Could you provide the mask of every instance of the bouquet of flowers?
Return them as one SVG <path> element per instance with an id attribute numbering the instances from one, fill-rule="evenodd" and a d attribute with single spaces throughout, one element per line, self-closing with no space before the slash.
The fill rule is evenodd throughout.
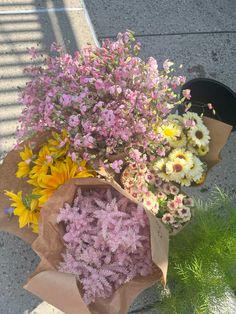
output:
<path id="1" fill-rule="evenodd" d="M 181 229 L 191 218 L 192 198 L 182 191 L 180 187 L 200 184 L 204 182 L 209 167 L 218 161 L 220 152 L 229 135 L 231 128 L 223 123 L 209 119 L 203 119 L 196 114 L 187 111 L 181 116 L 172 113 L 175 108 L 191 97 L 190 90 L 183 91 L 184 97 L 179 100 L 176 89 L 185 82 L 185 77 L 173 75 L 173 63 L 167 59 L 159 70 L 156 60 L 152 57 L 146 62 L 138 57 L 140 47 L 131 32 L 118 35 L 117 41 L 106 40 L 100 48 L 85 48 L 73 56 L 63 53 L 61 47 L 53 44 L 51 49 L 58 52 L 57 57 L 47 57 L 44 67 L 33 66 L 25 70 L 33 77 L 21 93 L 20 100 L 24 106 L 18 131 L 18 147 L 21 152 L 11 151 L 1 166 L 1 176 L 5 178 L 0 187 L 2 206 L 7 214 L 15 216 L 9 223 L 1 212 L 0 228 L 11 231 L 33 243 L 32 247 L 42 259 L 26 288 L 52 303 L 68 313 L 73 313 L 80 308 L 82 313 L 125 313 L 138 293 L 160 279 L 165 283 L 168 260 L 168 237 Z M 221 126 L 221 141 L 215 134 L 216 124 Z M 66 293 L 65 284 L 71 293 L 62 299 L 58 296 Z M 19 228 L 14 224 L 19 216 Z M 121 297 L 127 299 L 122 306 Z"/>

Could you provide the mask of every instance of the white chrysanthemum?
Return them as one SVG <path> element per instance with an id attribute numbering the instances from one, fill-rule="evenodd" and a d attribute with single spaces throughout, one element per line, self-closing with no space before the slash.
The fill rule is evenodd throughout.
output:
<path id="1" fill-rule="evenodd" d="M 186 176 L 176 181 L 178 183 L 182 186 L 184 186 L 189 187 L 191 184 L 192 180 L 188 177 L 186 177 Z"/>
<path id="2" fill-rule="evenodd" d="M 194 156 L 193 159 L 194 162 L 192 167 L 190 169 L 187 174 L 187 178 L 188 178 L 192 181 L 196 181 L 200 179 L 202 177 L 204 170 L 203 164 L 198 157 Z"/>
<path id="3" fill-rule="evenodd" d="M 185 160 L 185 161 L 190 169 L 191 168 L 193 164 L 193 156 L 192 152 L 188 151 L 184 150 L 186 149 L 176 148 L 178 149 L 174 149 L 169 155 L 168 158 L 171 160 L 175 160 L 177 158 Z"/>
<path id="4" fill-rule="evenodd" d="M 170 179 L 169 180 L 169 176 L 166 172 L 166 166 L 167 158 L 163 158 L 159 160 L 153 165 L 154 172 L 155 170 L 158 174 L 158 177 L 168 182 Z"/>
<path id="5" fill-rule="evenodd" d="M 158 128 L 158 133 L 162 134 L 163 138 L 165 138 L 167 141 L 175 139 L 180 136 L 182 132 L 182 128 L 177 123 L 171 122 L 169 122 L 164 124 Z"/>
<path id="6" fill-rule="evenodd" d="M 208 129 L 203 125 L 197 125 L 193 127 L 187 132 L 187 133 L 189 140 L 195 145 L 200 147 L 201 146 L 207 146 L 209 143 L 210 138 Z"/>
<path id="7" fill-rule="evenodd" d="M 203 123 L 203 122 L 200 116 L 197 114 L 193 112 L 188 111 L 188 113 L 187 111 L 184 115 L 183 113 L 183 121 L 185 124 L 188 120 L 192 120 L 197 124 L 202 125 Z"/>
<path id="8" fill-rule="evenodd" d="M 173 121 L 174 122 L 181 123 L 182 126 L 183 122 L 183 117 L 179 115 L 175 114 L 171 114 L 169 115 L 168 116 L 168 121 Z"/>
<path id="9" fill-rule="evenodd" d="M 176 158 L 175 160 L 169 160 L 166 164 L 166 171 L 167 175 L 169 175 L 171 181 L 175 181 L 180 179 L 184 177 L 189 168 L 185 160 L 180 159 Z"/>
<path id="10" fill-rule="evenodd" d="M 184 133 L 182 133 L 179 138 L 169 140 L 169 143 L 172 148 L 176 148 L 185 147 L 187 143 L 187 139 Z"/>

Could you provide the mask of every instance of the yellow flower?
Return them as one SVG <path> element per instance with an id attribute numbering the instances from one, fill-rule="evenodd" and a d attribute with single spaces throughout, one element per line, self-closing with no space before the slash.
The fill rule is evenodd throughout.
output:
<path id="1" fill-rule="evenodd" d="M 47 174 L 49 167 L 52 163 L 53 162 L 52 158 L 50 154 L 51 154 L 47 145 L 44 145 L 40 150 L 38 154 L 38 157 L 34 162 L 35 165 L 30 172 L 29 176 L 32 181 L 29 183 L 34 185 L 36 184 L 33 184 L 33 181 L 37 182 L 37 178 L 38 178 L 40 174 Z"/>
<path id="2" fill-rule="evenodd" d="M 68 152 L 70 143 L 68 134 L 66 130 L 64 128 L 61 133 L 61 134 L 54 132 L 52 132 L 52 136 L 53 138 L 48 140 L 48 146 L 50 151 L 53 156 L 54 159 L 57 159 L 63 156 L 66 156 Z"/>
<path id="3" fill-rule="evenodd" d="M 39 232 L 39 225 L 37 224 L 33 224 L 32 223 L 31 228 L 33 232 L 38 234 Z"/>
<path id="4" fill-rule="evenodd" d="M 209 151 L 209 146 L 207 145 L 205 146 L 201 146 L 197 148 L 197 151 L 199 156 L 203 156 L 206 155 Z"/>
<path id="5" fill-rule="evenodd" d="M 32 149 L 30 147 L 24 146 L 24 151 L 20 152 L 20 155 L 22 159 L 22 161 L 18 163 L 18 169 L 16 173 L 17 178 L 19 178 L 24 177 L 28 175 L 30 171 L 30 164 L 32 160 L 33 154 Z"/>
<path id="6" fill-rule="evenodd" d="M 187 140 L 187 139 L 184 133 L 182 132 L 180 136 L 173 139 L 169 139 L 169 143 L 171 147 L 176 148 L 178 148 L 186 146 Z"/>
<path id="7" fill-rule="evenodd" d="M 204 172 L 200 179 L 195 181 L 196 184 L 199 185 L 203 184 L 206 179 L 207 175 L 207 174 L 208 173 Z"/>
<path id="8" fill-rule="evenodd" d="M 14 202 L 10 204 L 12 205 L 10 206 L 14 207 L 14 215 L 19 216 L 19 227 L 22 228 L 26 226 L 26 225 L 33 224 L 37 225 L 38 224 L 39 214 L 38 205 L 38 201 L 34 199 L 30 199 L 30 197 L 22 199 L 22 191 L 20 191 L 16 194 L 12 192 L 8 191 L 5 191 L 5 195 L 6 195 Z"/>
<path id="9" fill-rule="evenodd" d="M 94 172 L 87 167 L 86 166 L 86 161 L 82 161 L 79 165 L 72 161 L 70 157 L 66 157 L 65 161 L 57 161 L 54 165 L 50 166 L 51 174 L 40 174 L 38 180 L 36 189 L 33 190 L 33 193 L 40 195 L 39 201 L 39 205 L 42 206 L 54 192 L 54 191 L 68 180 L 72 178 L 90 177 L 94 176 Z"/>
<path id="10" fill-rule="evenodd" d="M 176 123 L 174 122 L 170 122 L 167 124 L 162 125 L 159 129 L 159 131 L 163 136 L 165 138 L 168 140 L 172 140 L 180 136 L 182 132 L 182 130 L 180 126 Z"/>

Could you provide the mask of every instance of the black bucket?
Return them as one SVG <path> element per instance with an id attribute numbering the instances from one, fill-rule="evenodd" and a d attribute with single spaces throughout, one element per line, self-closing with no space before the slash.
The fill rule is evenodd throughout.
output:
<path id="1" fill-rule="evenodd" d="M 206 78 L 196 78 L 185 83 L 181 90 L 181 98 L 183 97 L 182 92 L 185 89 L 190 89 L 191 93 L 191 99 L 190 101 L 192 105 L 189 111 L 198 113 L 199 115 L 203 114 L 203 115 L 223 122 L 233 126 L 233 132 L 236 128 L 236 95 L 230 88 L 223 84 L 215 80 Z M 215 115 L 207 106 L 208 102 L 212 104 L 215 111 Z M 181 105 L 179 108 L 179 113 L 182 114 L 185 108 Z M 188 102 L 186 100 L 186 105 Z"/>

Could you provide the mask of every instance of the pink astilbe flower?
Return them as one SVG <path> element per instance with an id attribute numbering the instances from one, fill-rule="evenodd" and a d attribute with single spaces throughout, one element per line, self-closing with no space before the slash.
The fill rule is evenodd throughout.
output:
<path id="1" fill-rule="evenodd" d="M 137 276 L 145 276 L 153 272 L 153 264 L 151 256 L 150 235 L 148 219 L 142 206 L 133 203 L 113 189 L 102 189 L 82 191 L 79 189 L 72 205 L 67 204 L 61 209 L 57 221 L 65 223 L 65 232 L 64 239 L 66 247 L 66 251 L 63 255 L 64 261 L 60 263 L 59 270 L 63 272 L 68 272 L 74 274 L 83 285 L 84 293 L 84 301 L 88 304 L 95 301 L 95 298 L 100 297 L 107 298 L 118 288 L 125 283 Z"/>

